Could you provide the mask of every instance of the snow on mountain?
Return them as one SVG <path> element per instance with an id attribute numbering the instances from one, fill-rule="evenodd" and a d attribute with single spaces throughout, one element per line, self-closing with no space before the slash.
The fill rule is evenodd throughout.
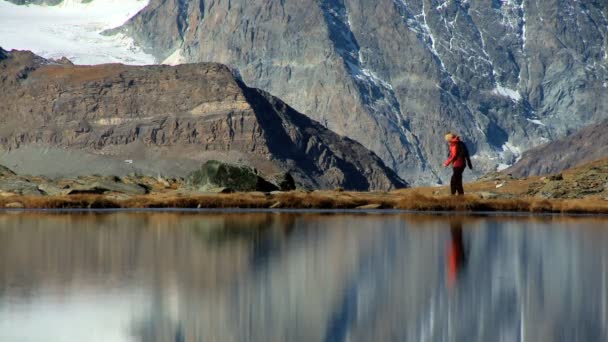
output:
<path id="1" fill-rule="evenodd" d="M 139 65 L 155 63 L 154 57 L 145 53 L 135 45 L 132 39 L 123 35 L 105 36 L 100 34 L 105 30 L 121 25 L 147 5 L 148 0 L 97 0 L 87 3 L 76 0 L 65 0 L 60 4 L 55 6 L 33 5 L 21 6 L 0 0 L 0 46 L 5 49 L 29 50 L 46 58 L 57 58 L 66 57 L 76 64 L 122 63 Z"/>

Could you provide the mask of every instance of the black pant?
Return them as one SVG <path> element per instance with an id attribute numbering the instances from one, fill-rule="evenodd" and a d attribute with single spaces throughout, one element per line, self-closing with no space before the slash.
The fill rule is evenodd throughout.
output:
<path id="1" fill-rule="evenodd" d="M 457 193 L 462 196 L 464 193 L 462 178 L 465 167 L 453 167 L 453 173 L 451 179 L 450 185 L 451 189 L 451 194 L 453 195 Z"/>

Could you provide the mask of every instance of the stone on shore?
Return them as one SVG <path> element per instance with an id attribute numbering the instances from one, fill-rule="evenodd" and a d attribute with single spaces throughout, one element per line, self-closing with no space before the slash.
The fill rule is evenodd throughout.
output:
<path id="1" fill-rule="evenodd" d="M 255 169 L 249 167 L 230 164 L 215 160 L 210 160 L 203 164 L 200 169 L 193 172 L 187 177 L 187 183 L 192 187 L 196 188 L 200 191 L 208 192 L 212 189 L 223 188 L 231 189 L 235 191 L 242 192 L 258 191 L 267 192 L 278 190 L 278 187 L 258 175 Z"/>

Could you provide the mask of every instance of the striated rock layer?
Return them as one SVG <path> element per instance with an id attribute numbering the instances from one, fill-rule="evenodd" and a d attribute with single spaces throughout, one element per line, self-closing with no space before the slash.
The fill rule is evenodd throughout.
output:
<path id="1" fill-rule="evenodd" d="M 600 123 L 588 126 L 568 136 L 530 150 L 524 153 L 522 159 L 512 167 L 504 171 L 518 177 L 524 177 L 534 175 L 543 175 L 560 172 L 578 165 L 608 157 L 608 119 Z"/>
<path id="2" fill-rule="evenodd" d="M 433 0 L 229 0 L 151 0 L 149 5 L 122 27 L 109 33 L 122 32 L 133 37 L 161 62 L 170 63 L 212 61 L 224 63 L 238 70 L 246 84 L 268 91 L 336 132 L 349 136 L 374 151 L 403 177 L 418 183 L 431 183 L 439 180 L 442 160 L 447 152 L 441 137 L 450 129 L 465 137 L 477 159 L 477 171 L 483 172 L 514 163 L 524 150 L 557 138 L 606 117 L 608 107 L 608 2 L 599 0 L 584 1 L 568 0 L 441 1 Z"/>
<path id="3" fill-rule="evenodd" d="M 3 163 L 19 173 L 55 174 L 110 173 L 132 171 L 173 175 L 190 171 L 209 159 L 218 159 L 254 166 L 265 174 L 291 170 L 296 180 L 305 185 L 317 188 L 341 187 L 360 190 L 385 190 L 406 186 L 404 182 L 373 153 L 351 139 L 342 137 L 294 110 L 281 101 L 262 91 L 247 87 L 235 78 L 227 67 L 219 64 L 199 64 L 137 67 L 114 64 L 94 66 L 75 66 L 65 62 L 48 61 L 29 52 L 1 51 L 0 57 L 0 148 L 4 150 Z M 106 167 L 118 161 L 123 168 Z"/>

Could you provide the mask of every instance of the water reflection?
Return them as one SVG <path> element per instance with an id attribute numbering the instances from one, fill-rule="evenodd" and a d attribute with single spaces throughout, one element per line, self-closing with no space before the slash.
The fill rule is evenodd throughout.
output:
<path id="1" fill-rule="evenodd" d="M 405 215 L 234 214 L 118 213 L 110 214 L 0 214 L 0 341 L 344 341 L 531 341 L 607 341 L 608 230 L 603 229 L 607 221 L 585 219 L 411 216 Z"/>
<path id="2" fill-rule="evenodd" d="M 448 284 L 450 288 L 454 287 L 457 280 L 462 274 L 466 265 L 466 256 L 463 238 L 462 220 L 459 218 L 450 218 L 450 237 L 449 248 L 447 253 L 448 259 Z"/>

